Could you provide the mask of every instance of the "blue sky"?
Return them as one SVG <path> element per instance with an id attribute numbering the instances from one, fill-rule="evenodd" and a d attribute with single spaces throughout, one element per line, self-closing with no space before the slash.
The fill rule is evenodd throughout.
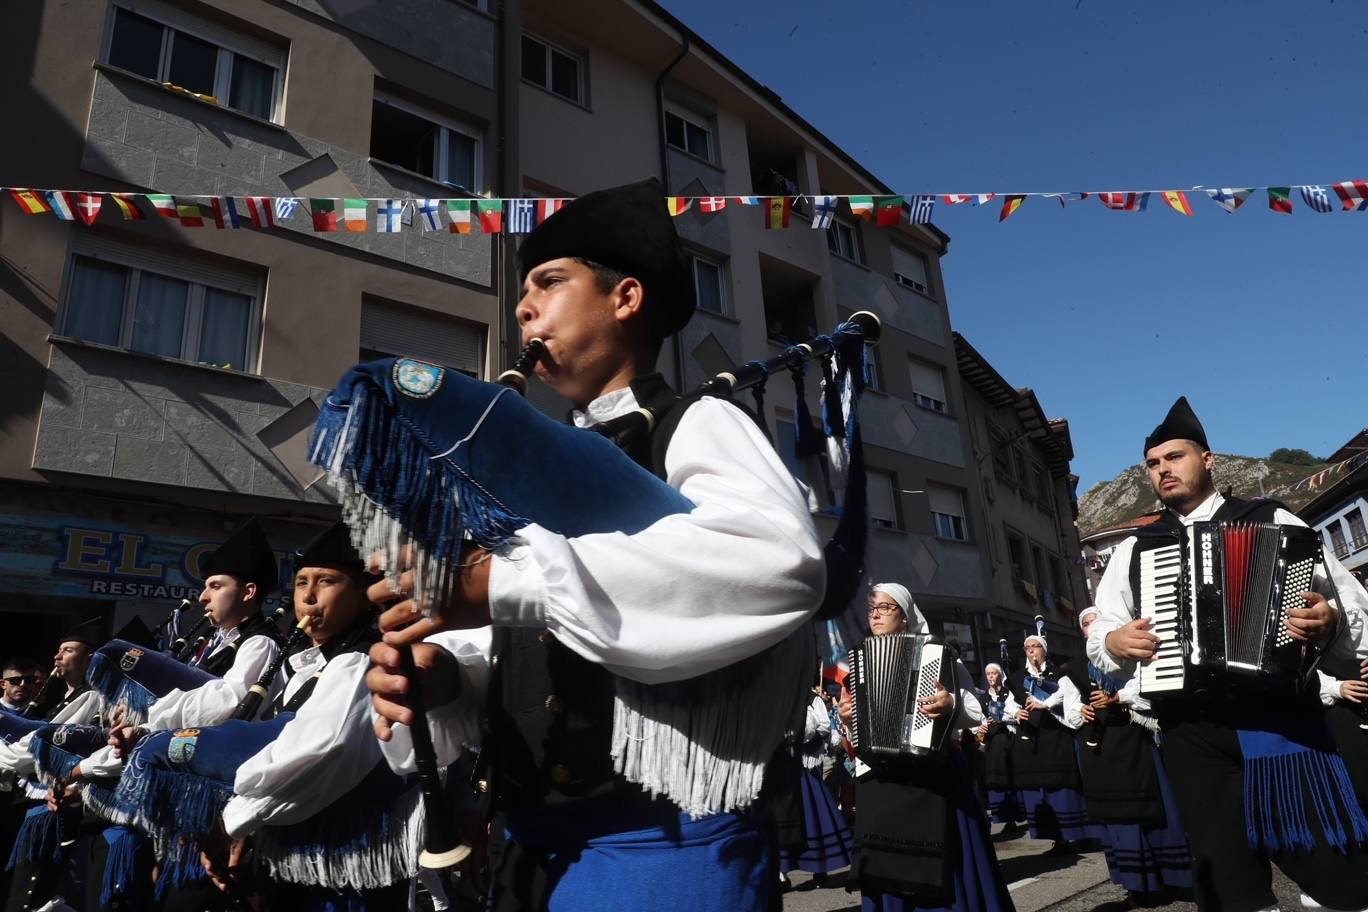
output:
<path id="1" fill-rule="evenodd" d="M 1113 0 L 861 0 L 857 2 L 665 0 L 665 6 L 899 192 L 1011 192 L 1323 184 L 1368 177 L 1368 5 L 1350 0 L 1118 3 Z M 1189 395 L 1217 451 L 1259 456 L 1285 445 L 1327 455 L 1368 423 L 1368 211 L 1315 214 L 1294 194 L 1294 215 L 1274 214 L 1261 192 L 1231 215 L 1201 194 L 1189 194 L 1195 216 L 1186 219 L 1153 197 L 1144 213 L 1110 212 L 1093 198 L 1061 210 L 1054 200 L 1032 199 L 1001 225 L 997 207 L 937 206 L 935 220 L 953 239 L 942 262 L 953 323 L 1014 385 L 1034 387 L 1048 416 L 1070 418 L 1082 490 L 1138 461 L 1143 438 L 1179 394 Z"/>

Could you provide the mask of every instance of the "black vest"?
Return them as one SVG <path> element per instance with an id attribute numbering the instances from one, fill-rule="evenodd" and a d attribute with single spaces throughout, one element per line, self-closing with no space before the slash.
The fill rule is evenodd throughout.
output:
<path id="1" fill-rule="evenodd" d="M 251 636 L 267 636 L 280 645 L 279 631 L 275 623 L 269 620 L 260 612 L 254 612 L 251 616 L 243 620 L 238 626 L 239 636 L 234 642 L 205 658 L 198 667 L 211 674 L 220 677 L 233 667 L 237 657 L 239 648 Z"/>
<path id="2" fill-rule="evenodd" d="M 611 750 L 615 688 L 614 676 L 602 666 L 581 657 L 556 640 L 549 631 L 514 627 L 494 628 L 492 674 L 486 709 L 486 745 L 481 758 L 486 777 L 478 787 L 489 790 L 493 810 L 508 811 L 607 795 L 641 797 L 645 793 L 615 773 Z M 673 406 L 674 394 L 657 373 L 633 381 L 632 389 L 639 403 L 659 410 L 653 433 L 626 443 L 624 449 L 636 462 L 663 479 L 665 449 L 686 408 Z"/>

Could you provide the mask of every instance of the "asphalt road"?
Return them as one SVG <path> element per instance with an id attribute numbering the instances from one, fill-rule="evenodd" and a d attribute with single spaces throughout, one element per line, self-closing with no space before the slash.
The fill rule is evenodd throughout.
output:
<path id="1" fill-rule="evenodd" d="M 994 826 L 994 846 L 1018 912 L 1125 912 L 1125 890 L 1109 881 L 1104 857 L 1100 848 L 1064 856 L 1046 856 L 1050 842 L 1030 839 L 1028 835 L 1003 836 L 1001 826 Z M 795 888 L 785 895 L 784 912 L 859 912 L 860 898 L 858 892 L 847 892 L 844 887 L 845 871 L 830 875 L 826 888 L 815 887 L 810 876 L 801 872 L 790 875 Z M 1300 910 L 1299 890 L 1275 869 L 1274 889 L 1284 910 Z M 1195 903 L 1177 901 L 1151 908 L 1178 912 L 1196 912 Z"/>

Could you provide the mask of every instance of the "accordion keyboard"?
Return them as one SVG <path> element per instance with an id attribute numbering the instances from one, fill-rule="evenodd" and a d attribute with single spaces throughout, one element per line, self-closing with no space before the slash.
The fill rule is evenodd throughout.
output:
<path id="1" fill-rule="evenodd" d="M 1184 687 L 1184 657 L 1179 628 L 1181 612 L 1182 544 L 1174 544 L 1143 551 L 1140 556 L 1140 592 L 1139 615 L 1153 620 L 1152 632 L 1160 639 L 1158 651 L 1150 664 L 1140 666 L 1140 690 L 1143 695 L 1180 690 Z"/>

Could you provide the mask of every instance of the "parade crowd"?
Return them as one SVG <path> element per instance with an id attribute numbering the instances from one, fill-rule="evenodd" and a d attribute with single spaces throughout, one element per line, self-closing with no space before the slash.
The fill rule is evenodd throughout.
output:
<path id="1" fill-rule="evenodd" d="M 1368 910 L 1368 592 L 1328 554 L 1268 634 L 1302 658 L 1285 676 L 1192 672 L 1185 687 L 1143 694 L 1142 674 L 1174 644 L 1144 613 L 1149 533 L 1178 539 L 1197 521 L 1303 525 L 1273 501 L 1242 501 L 1215 491 L 1207 434 L 1184 398 L 1143 441 L 1144 465 L 1164 510 L 1158 523 L 1117 548 L 1091 606 L 1076 616 L 1087 654 L 1053 655 L 1043 628 L 1003 648 L 975 682 L 959 660 L 904 707 L 911 726 L 928 719 L 947 735 L 933 750 L 871 753 L 856 735 L 860 700 L 846 672 L 821 673 L 813 618 L 831 617 L 841 549 L 819 540 L 806 496 L 750 412 L 719 394 L 674 399 L 626 456 L 662 505 L 657 514 L 615 516 L 613 530 L 566 534 L 548 518 L 522 517 L 498 545 L 480 544 L 480 530 L 508 523 L 474 481 L 434 481 L 436 463 L 472 439 L 500 398 L 496 393 L 455 446 L 421 448 L 447 431 L 440 391 L 463 380 L 405 358 L 356 380 L 397 409 L 394 421 L 349 420 L 339 440 L 373 448 L 354 475 L 394 472 L 385 489 L 432 489 L 432 524 L 469 510 L 449 564 L 400 543 L 398 508 L 381 498 L 344 499 L 343 518 L 294 555 L 280 611 L 267 607 L 282 575 L 261 524 L 247 520 L 205 560 L 202 596 L 155 631 L 137 620 L 114 634 L 98 619 L 63 634 L 50 664 L 16 656 L 4 661 L 0 757 L 5 910 L 405 910 L 423 907 L 504 910 L 779 910 L 791 870 L 826 876 L 843 868 L 866 910 L 1013 910 L 989 826 L 1026 827 L 1061 855 L 1092 841 L 1104 846 L 1109 873 L 1135 907 L 1186 899 L 1220 912 L 1273 910 L 1272 864 L 1298 884 L 1303 909 Z M 654 183 L 586 194 L 542 222 L 520 247 L 522 338 L 546 343 L 538 375 L 573 405 L 572 424 L 585 429 L 660 402 L 659 349 L 688 322 L 694 306 L 687 261 Z M 870 638 L 934 635 L 905 584 L 864 585 L 854 603 Z M 435 851 L 435 831 L 459 836 L 460 850 Z M 593 478 L 561 478 L 560 485 L 596 486 Z"/>

